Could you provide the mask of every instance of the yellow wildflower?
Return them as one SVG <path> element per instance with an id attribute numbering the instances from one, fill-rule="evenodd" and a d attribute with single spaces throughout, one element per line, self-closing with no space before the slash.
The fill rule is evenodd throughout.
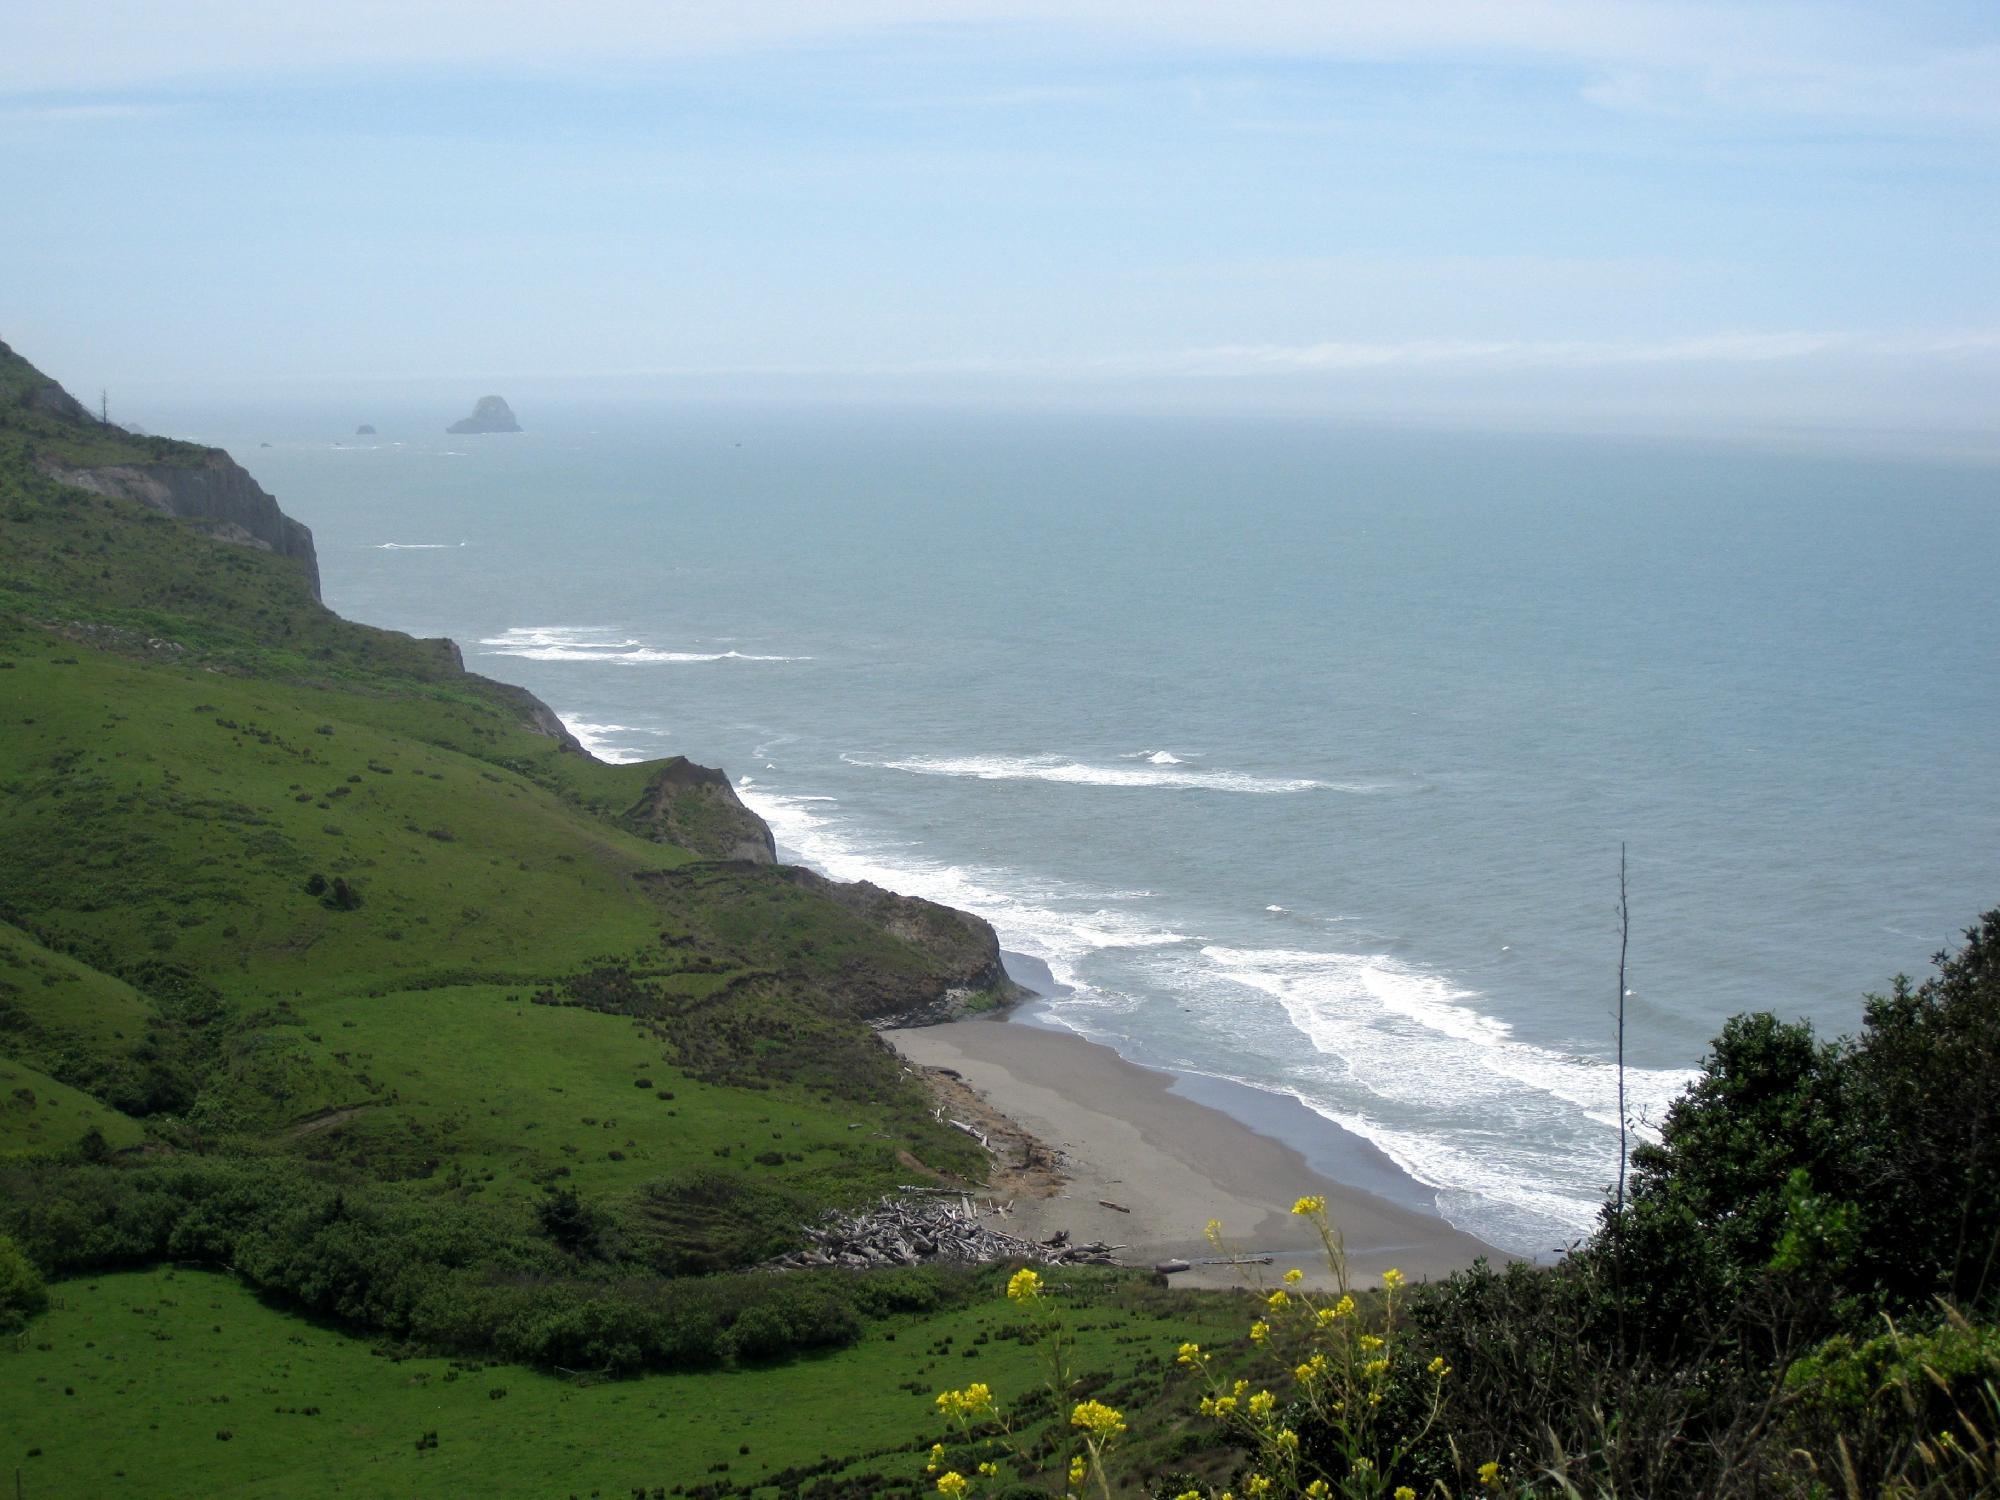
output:
<path id="1" fill-rule="evenodd" d="M 1433 1358 L 1427 1367 L 1428 1372 L 1440 1378 L 1447 1376 L 1452 1373 L 1452 1369 L 1441 1355 Z"/>
<path id="2" fill-rule="evenodd" d="M 1233 1414 L 1238 1404 L 1237 1398 L 1233 1396 L 1203 1397 L 1198 1408 L 1202 1415 L 1220 1418 L 1225 1418 Z"/>
<path id="3" fill-rule="evenodd" d="M 1076 1405 L 1072 1412 L 1071 1425 L 1083 1429 L 1101 1439 L 1126 1431 L 1121 1412 L 1095 1400 L 1089 1400 Z"/>
<path id="4" fill-rule="evenodd" d="M 1411 1486 L 1398 1486 L 1394 1492 L 1393 1500 L 1416 1500 L 1416 1492 Z"/>
<path id="5" fill-rule="evenodd" d="M 978 1465 L 977 1471 L 980 1476 L 989 1478 L 997 1475 L 997 1465 L 990 1461 L 985 1461 Z"/>
<path id="6" fill-rule="evenodd" d="M 1295 1453 L 1298 1446 L 1299 1440 L 1297 1433 L 1289 1428 L 1282 1428 L 1275 1434 L 1274 1441 L 1279 1448 Z"/>
<path id="7" fill-rule="evenodd" d="M 1326 1205 L 1324 1197 L 1319 1195 L 1309 1195 L 1297 1199 L 1291 1210 L 1292 1214 L 1302 1216 L 1314 1216 L 1324 1213 Z"/>
<path id="8" fill-rule="evenodd" d="M 1183 1492 L 1174 1498 L 1174 1500 L 1203 1500 L 1198 1491 L 1192 1490 L 1188 1490 Z"/>
<path id="9" fill-rule="evenodd" d="M 1301 1384 L 1309 1384 L 1324 1373 L 1327 1363 L 1325 1354 L 1316 1353 L 1308 1360 L 1296 1366 L 1293 1372 L 1296 1381 Z"/>
<path id="10" fill-rule="evenodd" d="M 1295 1267 L 1287 1270 L 1283 1275 L 1283 1281 L 1295 1285 L 1303 1280 L 1304 1274 L 1302 1269 Z"/>
<path id="11" fill-rule="evenodd" d="M 1392 1268 L 1384 1272 L 1382 1279 L 1384 1287 L 1392 1291 L 1404 1285 L 1405 1279 L 1403 1273 L 1398 1269 Z"/>
<path id="12" fill-rule="evenodd" d="M 1012 1276 L 1007 1284 L 1006 1295 L 1011 1300 L 1022 1303 L 1027 1303 L 1038 1299 L 1042 1292 L 1042 1278 L 1033 1269 L 1023 1268 Z"/>
<path id="13" fill-rule="evenodd" d="M 1372 1334 L 1362 1334 L 1357 1341 L 1359 1346 L 1363 1351 L 1370 1352 L 1379 1349 L 1383 1346 L 1384 1341 L 1380 1336 Z"/>
<path id="14" fill-rule="evenodd" d="M 1253 1323 L 1249 1330 L 1249 1336 L 1252 1342 L 1261 1343 L 1267 1338 L 1270 1331 L 1268 1324 L 1260 1320 Z"/>
<path id="15" fill-rule="evenodd" d="M 1178 1349 L 1177 1362 L 1183 1365 L 1191 1365 L 1201 1362 L 1203 1357 L 1201 1347 L 1196 1342 L 1184 1342 Z"/>
<path id="16" fill-rule="evenodd" d="M 1308 1500 L 1330 1500 L 1332 1492 L 1325 1479 L 1315 1479 L 1306 1487 L 1304 1494 Z"/>
<path id="17" fill-rule="evenodd" d="M 990 1389 L 985 1383 L 972 1383 L 963 1391 L 952 1390 L 938 1394 L 935 1405 L 947 1417 L 968 1420 L 991 1409 L 993 1403 Z"/>
<path id="18" fill-rule="evenodd" d="M 938 1493 L 951 1497 L 962 1497 L 967 1493 L 969 1486 L 966 1477 L 954 1470 L 941 1475 L 937 1480 L 936 1485 Z"/>
<path id="19" fill-rule="evenodd" d="M 1289 1305 L 1290 1299 L 1288 1293 L 1281 1288 L 1271 1292 L 1267 1299 L 1267 1305 L 1273 1309 L 1282 1309 Z"/>
<path id="20" fill-rule="evenodd" d="M 1260 1418 L 1268 1416 L 1275 1404 L 1275 1398 L 1269 1390 L 1261 1390 L 1249 1399 L 1248 1408 L 1252 1416 Z"/>
<path id="21" fill-rule="evenodd" d="M 1223 1234 L 1223 1223 L 1218 1219 L 1212 1218 L 1205 1224 L 1204 1236 L 1210 1243 L 1219 1245 Z"/>
<path id="22" fill-rule="evenodd" d="M 1271 1481 L 1265 1476 L 1253 1474 L 1246 1479 L 1245 1486 L 1246 1495 L 1257 1496 L 1268 1495 L 1271 1491 Z"/>
<path id="23" fill-rule="evenodd" d="M 1073 1488 L 1081 1488 L 1087 1476 L 1087 1463 L 1083 1456 L 1079 1455 L 1071 1459 L 1068 1470 L 1068 1483 Z"/>
<path id="24" fill-rule="evenodd" d="M 1385 1359 L 1376 1359 L 1364 1363 L 1361 1368 L 1363 1376 L 1369 1379 L 1378 1379 L 1385 1375 L 1389 1367 L 1389 1361 Z"/>
<path id="25" fill-rule="evenodd" d="M 1496 1461 L 1489 1461 L 1479 1466 L 1477 1473 L 1480 1484 L 1487 1489 L 1497 1490 L 1500 1485 L 1500 1464 Z"/>

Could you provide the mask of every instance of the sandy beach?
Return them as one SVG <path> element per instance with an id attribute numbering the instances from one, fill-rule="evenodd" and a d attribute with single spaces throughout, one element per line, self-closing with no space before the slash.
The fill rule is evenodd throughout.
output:
<path id="1" fill-rule="evenodd" d="M 883 1034 L 910 1063 L 929 1070 L 947 1105 L 1012 1121 L 1053 1155 L 1055 1172 L 1012 1170 L 1033 1149 L 1017 1134 L 993 1134 L 999 1188 L 1015 1203 L 1010 1218 L 995 1227 L 1034 1240 L 1067 1228 L 1078 1241 L 1101 1240 L 1124 1246 L 1119 1258 L 1134 1264 L 1214 1256 L 1203 1232 L 1210 1219 L 1221 1220 L 1231 1251 L 1275 1257 L 1272 1265 L 1249 1268 L 1267 1281 L 1296 1265 L 1316 1282 L 1324 1281 L 1324 1257 L 1308 1224 L 1288 1212 L 1299 1196 L 1321 1194 L 1345 1242 L 1352 1277 L 1365 1285 L 1393 1265 L 1414 1280 L 1444 1275 L 1484 1255 L 1498 1263 L 1507 1257 L 1430 1213 L 1339 1181 L 1310 1165 L 1295 1148 L 1174 1091 L 1172 1076 L 1128 1063 L 1109 1047 L 1034 1025 L 984 1017 L 939 1026 L 888 1031 Z M 1176 1284 L 1240 1285 L 1243 1269 L 1205 1265 L 1174 1277 Z"/>

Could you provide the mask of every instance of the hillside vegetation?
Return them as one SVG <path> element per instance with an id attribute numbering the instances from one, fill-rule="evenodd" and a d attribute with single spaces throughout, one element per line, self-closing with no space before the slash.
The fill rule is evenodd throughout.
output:
<path id="1" fill-rule="evenodd" d="M 977 1148 L 939 1125 L 867 1020 L 991 998 L 1001 981 L 984 924 L 893 897 L 901 920 L 753 856 L 768 837 L 721 782 L 681 763 L 610 767 L 583 755 L 526 693 L 464 673 L 454 647 L 342 621 L 313 599 L 308 565 L 133 498 L 58 482 L 82 465 L 217 467 L 218 453 L 102 425 L 0 345 L 0 1083 L 0 1178 L 9 1228 L 54 1273 L 199 1256 L 236 1267 L 261 1289 L 368 1328 L 464 1348 L 495 1346 L 494 1298 L 524 1324 L 515 1353 L 615 1367 L 722 1359 L 738 1304 L 677 1288 L 686 1274 L 739 1268 L 787 1246 L 801 1221 L 906 1181 L 982 1171 Z M 766 1353 L 851 1339 L 856 1308 L 844 1284 L 796 1294 L 798 1318 L 760 1336 Z M 603 1298 L 705 1309 L 673 1333 L 609 1343 L 575 1326 Z M 924 921 L 950 928 L 954 941 L 923 942 Z"/>
<path id="2" fill-rule="evenodd" d="M 1477 1265 L 1430 1287 L 1176 1295 L 1129 1271 L 911 1268 L 755 1272 L 816 1215 L 902 1185 L 977 1182 L 984 1154 L 942 1124 L 868 1023 L 945 1015 L 1005 998 L 992 931 L 972 916 L 772 864 L 768 833 L 717 774 L 681 760 L 611 767 L 585 756 L 531 696 L 465 673 L 454 647 L 344 622 L 316 602 L 310 538 L 219 453 L 105 427 L 0 344 L 0 1335 L 0 1458 L 24 1495 L 616 1495 L 841 1500 L 913 1494 L 1217 1497 L 1958 1496 L 2000 1492 L 2000 911 L 1987 913 L 1920 984 L 1897 978 L 1849 1039 L 1762 1014 L 1732 1019 L 1589 1242 L 1550 1267 Z M 1293 1209 L 1319 1226 L 1339 1272 L 1338 1226 L 1312 1197 Z"/>

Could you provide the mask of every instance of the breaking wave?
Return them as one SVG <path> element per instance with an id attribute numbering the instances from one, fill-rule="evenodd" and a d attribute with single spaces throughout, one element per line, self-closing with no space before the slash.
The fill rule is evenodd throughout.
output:
<path id="1" fill-rule="evenodd" d="M 484 654 L 542 661 L 605 662 L 627 665 L 708 663 L 733 660 L 752 662 L 792 662 L 812 660 L 809 656 L 745 653 L 733 649 L 709 652 L 661 649 L 632 638 L 608 639 L 605 631 L 570 627 L 512 627 L 498 636 L 482 638 L 478 644 L 489 649 Z"/>
<path id="2" fill-rule="evenodd" d="M 595 722 L 566 713 L 559 713 L 558 717 L 586 751 L 599 760 L 614 764 L 626 764 L 657 758 L 659 747 L 645 742 L 667 739 L 668 730 L 612 723 Z"/>
<path id="3" fill-rule="evenodd" d="M 1270 795 L 1314 791 L 1369 792 L 1389 789 L 1382 784 L 1330 782 L 1316 779 L 1263 776 L 1237 772 L 1184 767 L 1178 760 L 1161 761 L 1149 756 L 1147 766 L 1097 765 L 1053 755 L 1036 756 L 923 756 L 874 761 L 842 756 L 850 764 L 923 775 L 995 780 L 1020 780 L 1119 788 L 1154 788 Z"/>

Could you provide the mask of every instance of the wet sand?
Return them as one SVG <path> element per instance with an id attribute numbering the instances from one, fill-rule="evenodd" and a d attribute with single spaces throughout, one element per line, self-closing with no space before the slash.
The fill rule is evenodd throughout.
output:
<path id="1" fill-rule="evenodd" d="M 1508 1257 L 1419 1208 L 1334 1179 L 1289 1145 L 1174 1091 L 1171 1075 L 1133 1065 L 1108 1048 L 1073 1035 L 984 1016 L 946 1025 L 884 1032 L 885 1038 L 913 1065 L 958 1073 L 962 1084 L 945 1080 L 946 1098 L 972 1104 L 968 1091 L 1055 1153 L 1055 1174 L 1010 1170 L 1027 1148 L 1016 1140 L 996 1143 L 998 1196 L 1013 1198 L 1013 1213 L 994 1227 L 1035 1240 L 1067 1228 L 1078 1241 L 1101 1240 L 1124 1246 L 1119 1258 L 1135 1265 L 1214 1256 L 1203 1230 L 1210 1219 L 1221 1220 L 1232 1252 L 1273 1255 L 1273 1265 L 1242 1268 L 1207 1266 L 1174 1276 L 1175 1284 L 1239 1285 L 1246 1270 L 1268 1282 L 1295 1264 L 1321 1285 L 1329 1279 L 1315 1233 L 1288 1210 L 1301 1195 L 1322 1195 L 1345 1243 L 1350 1272 L 1357 1285 L 1372 1282 L 1393 1265 L 1413 1280 L 1441 1276 L 1484 1255 L 1498 1264 Z M 1382 1177 L 1380 1153 L 1355 1140 L 1356 1175 Z"/>

